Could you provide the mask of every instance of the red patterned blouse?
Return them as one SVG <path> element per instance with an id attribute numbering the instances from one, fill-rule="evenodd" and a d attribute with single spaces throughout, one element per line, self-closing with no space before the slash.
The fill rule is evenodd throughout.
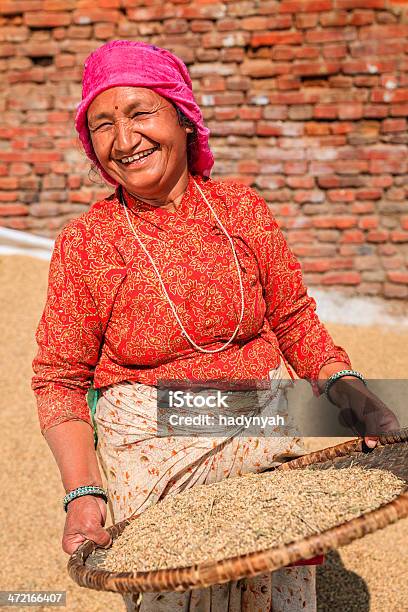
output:
<path id="1" fill-rule="evenodd" d="M 124 192 L 131 222 L 156 265 L 179 317 L 191 338 L 199 345 L 209 349 L 221 347 L 233 334 L 240 316 L 241 300 L 238 275 L 230 244 L 193 181 L 198 183 L 233 241 L 240 267 L 245 297 L 244 317 L 238 334 L 225 350 L 212 354 L 198 352 L 182 334 L 152 265 L 130 228 L 117 190 L 105 200 L 97 202 L 85 213 L 68 223 L 57 237 L 50 265 L 47 300 L 36 334 L 38 351 L 33 363 L 32 388 L 36 394 L 41 432 L 64 421 L 78 419 L 91 423 L 86 397 L 90 385 L 101 388 L 123 380 L 131 380 L 154 385 L 160 380 L 267 380 L 269 371 L 278 365 L 281 357 L 293 367 L 298 376 L 313 383 L 323 365 L 330 361 L 351 362 L 346 352 L 336 345 L 315 312 L 316 304 L 303 284 L 300 264 L 292 252 L 265 201 L 254 189 L 238 183 L 226 183 L 191 175 L 177 212 L 151 206 Z"/>

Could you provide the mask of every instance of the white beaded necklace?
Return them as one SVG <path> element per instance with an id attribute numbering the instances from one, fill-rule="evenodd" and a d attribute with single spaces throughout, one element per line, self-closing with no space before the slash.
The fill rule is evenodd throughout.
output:
<path id="1" fill-rule="evenodd" d="M 202 191 L 200 187 L 193 178 L 193 181 L 227 237 L 230 243 L 238 273 L 241 296 L 241 311 L 239 321 L 232 336 L 224 345 L 217 349 L 213 350 L 205 349 L 195 343 L 193 339 L 189 335 L 185 329 L 168 294 L 159 272 L 153 260 L 137 234 L 129 217 L 129 216 L 122 192 L 122 188 L 119 189 L 120 199 L 122 204 L 130 227 L 143 250 L 149 259 L 157 275 L 165 295 L 175 317 L 182 331 L 182 335 L 187 338 L 190 343 L 199 351 L 205 353 L 216 353 L 225 349 L 233 340 L 237 334 L 243 319 L 245 303 L 244 302 L 244 294 L 242 282 L 241 271 L 232 240 Z"/>

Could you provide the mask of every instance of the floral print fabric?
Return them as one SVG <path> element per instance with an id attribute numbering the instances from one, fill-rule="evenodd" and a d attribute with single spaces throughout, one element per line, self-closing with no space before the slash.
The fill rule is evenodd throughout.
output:
<path id="1" fill-rule="evenodd" d="M 341 361 L 351 365 L 347 353 L 335 344 L 315 312 L 316 303 L 308 294 L 302 280 L 301 268 L 264 200 L 254 189 L 238 183 L 226 183 L 190 174 L 187 188 L 177 211 L 156 208 L 124 192 L 132 224 L 155 262 L 172 301 L 187 331 L 196 343 L 208 349 L 218 349 L 232 336 L 240 316 L 240 293 L 238 276 L 229 242 L 197 188 L 198 184 L 232 239 L 241 270 L 245 303 L 244 317 L 238 334 L 226 349 L 215 354 L 200 353 L 184 337 L 167 301 L 155 272 L 129 226 L 117 191 L 105 200 L 96 203 L 84 214 L 68 223 L 57 238 L 50 264 L 47 300 L 36 334 L 38 351 L 33 363 L 32 387 L 36 396 L 41 432 L 64 421 L 78 419 L 91 423 L 86 394 L 91 384 L 98 389 L 126 380 L 154 386 L 162 379 L 223 380 L 266 380 L 270 369 L 276 367 L 282 358 L 293 367 L 299 377 L 309 379 L 313 385 L 322 366 L 329 361 Z"/>
<path id="2" fill-rule="evenodd" d="M 272 392 L 269 403 L 261 409 L 263 416 L 281 414 L 285 419 L 285 426 L 276 431 L 274 436 L 241 437 L 237 435 L 230 437 L 191 437 L 185 436 L 157 437 L 157 387 L 131 382 L 117 383 L 104 389 L 98 402 L 95 416 L 98 430 L 98 456 L 107 479 L 109 502 L 114 523 L 142 512 L 165 497 L 201 484 L 206 484 L 250 472 L 257 473 L 305 453 L 293 423 L 289 420 L 286 390 L 293 382 L 282 377 L 286 372 L 281 362 L 277 367 L 269 372 Z M 182 593 L 146 593 L 140 598 L 138 594 L 123 596 L 129 612 L 172 612 L 178 610 L 192 612 L 316 612 L 315 565 L 306 565 L 285 568 L 255 577 Z M 238 414 L 245 414 L 245 409 L 239 403 L 236 407 Z"/>

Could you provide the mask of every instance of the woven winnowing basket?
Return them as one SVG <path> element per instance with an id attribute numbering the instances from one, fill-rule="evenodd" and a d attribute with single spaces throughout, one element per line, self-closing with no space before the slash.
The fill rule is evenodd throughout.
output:
<path id="1" fill-rule="evenodd" d="M 280 470 L 299 469 L 312 465 L 314 469 L 326 469 L 332 466 L 339 469 L 353 465 L 359 465 L 369 468 L 378 468 L 390 471 L 407 483 L 405 490 L 398 497 L 374 510 L 335 527 L 292 543 L 219 561 L 209 562 L 189 567 L 143 572 L 112 572 L 97 568 L 102 563 L 107 551 L 98 547 L 92 541 L 86 540 L 69 559 L 68 570 L 70 577 L 81 586 L 94 589 L 125 593 L 142 592 L 181 591 L 223 583 L 272 571 L 303 559 L 308 559 L 345 545 L 355 540 L 408 516 L 408 427 L 393 433 L 381 435 L 376 448 L 368 451 L 361 437 L 320 451 L 314 452 L 276 467 Z M 113 540 L 117 538 L 134 517 L 116 524 L 108 528 Z"/>

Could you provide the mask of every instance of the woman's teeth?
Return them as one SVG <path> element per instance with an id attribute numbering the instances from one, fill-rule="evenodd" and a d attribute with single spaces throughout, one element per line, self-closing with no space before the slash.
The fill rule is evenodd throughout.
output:
<path id="1" fill-rule="evenodd" d="M 123 158 L 120 163 L 126 164 L 133 163 L 131 162 L 137 161 L 146 157 L 153 153 L 157 148 L 158 147 L 154 147 L 154 148 L 147 150 L 143 152 L 127 158 Z"/>

